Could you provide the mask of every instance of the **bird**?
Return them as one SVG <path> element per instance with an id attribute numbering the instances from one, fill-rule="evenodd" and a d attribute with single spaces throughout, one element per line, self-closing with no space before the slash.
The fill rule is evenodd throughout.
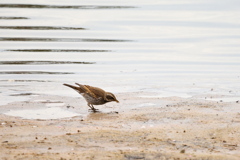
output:
<path id="1" fill-rule="evenodd" d="M 87 102 L 87 104 L 93 112 L 97 112 L 98 110 L 99 109 L 95 109 L 93 105 L 101 105 L 110 102 L 114 101 L 118 103 L 120 103 L 119 102 L 113 93 L 104 91 L 104 90 L 100 88 L 87 85 L 83 85 L 78 83 L 74 83 L 78 86 L 74 86 L 69 84 L 64 83 L 63 85 L 64 85 L 73 89 L 83 96 Z"/>

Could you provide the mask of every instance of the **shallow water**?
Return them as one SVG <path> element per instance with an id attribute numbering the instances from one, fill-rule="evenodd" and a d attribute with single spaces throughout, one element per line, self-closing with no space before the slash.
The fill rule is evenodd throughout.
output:
<path id="1" fill-rule="evenodd" d="M 79 96 L 60 85 L 64 83 L 72 83 L 76 82 L 102 87 L 115 93 L 134 91 L 158 92 L 157 96 L 172 96 L 189 97 L 206 93 L 212 89 L 219 89 L 219 94 L 228 94 L 229 90 L 234 91 L 230 94 L 236 97 L 240 96 L 240 53 L 240 16 L 240 2 L 235 0 L 223 1 L 210 0 L 184 1 L 157 1 L 153 0 L 147 1 L 123 1 L 115 2 L 106 0 L 102 1 L 79 1 L 73 0 L 66 2 L 61 0 L 57 1 L 45 1 L 11 0 L 6 3 L 0 2 L 1 13 L 0 22 L 0 92 L 1 104 L 20 100 L 20 97 L 10 95 L 15 94 L 27 93 L 38 94 L 47 94 Z M 25 101 L 27 95 L 21 97 Z"/>
<path id="2" fill-rule="evenodd" d="M 79 116 L 79 114 L 66 110 L 56 107 L 52 107 L 48 108 L 38 109 L 33 109 L 15 110 L 11 110 L 7 112 L 3 113 L 10 116 L 14 116 L 19 117 L 26 119 L 53 119 L 66 118 L 70 117 Z"/>

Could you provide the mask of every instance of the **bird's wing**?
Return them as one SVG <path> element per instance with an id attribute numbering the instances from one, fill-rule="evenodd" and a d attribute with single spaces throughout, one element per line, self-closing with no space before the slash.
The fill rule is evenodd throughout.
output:
<path id="1" fill-rule="evenodd" d="M 88 85 L 84 85 L 85 87 L 89 89 L 92 93 L 96 95 L 96 97 L 105 97 L 105 91 L 102 89 L 97 87 L 93 87 Z"/>
<path id="2" fill-rule="evenodd" d="M 74 83 L 77 84 L 79 87 L 80 85 L 80 88 L 84 91 L 82 92 L 91 96 L 91 97 L 98 98 L 97 94 L 96 94 L 90 89 L 91 87 L 87 85 L 81 85 L 83 84 Z M 89 89 L 89 87 L 90 87 L 90 88 Z"/>

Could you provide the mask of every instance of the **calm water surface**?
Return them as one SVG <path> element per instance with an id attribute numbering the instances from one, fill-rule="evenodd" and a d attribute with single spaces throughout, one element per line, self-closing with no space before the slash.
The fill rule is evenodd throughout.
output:
<path id="1" fill-rule="evenodd" d="M 169 92 L 174 94 L 179 92 L 191 95 L 204 93 L 213 87 L 220 88 L 219 93 L 228 93 L 230 89 L 235 96 L 239 96 L 240 80 L 240 1 L 236 0 L 188 0 L 182 1 L 176 0 L 168 1 L 148 0 L 150 1 L 136 0 L 129 1 L 125 0 L 116 2 L 108 0 L 95 1 L 97 0 L 83 1 L 75 0 L 65 1 L 61 0 L 53 1 L 8 0 L 0 2 L 0 98 L 8 101 L 18 101 L 22 96 L 10 96 L 15 94 L 28 93 L 45 93 L 59 95 L 77 95 L 60 85 L 65 82 L 72 83 L 76 82 L 98 86 L 117 92 L 138 91 L 151 91 L 170 94 Z"/>

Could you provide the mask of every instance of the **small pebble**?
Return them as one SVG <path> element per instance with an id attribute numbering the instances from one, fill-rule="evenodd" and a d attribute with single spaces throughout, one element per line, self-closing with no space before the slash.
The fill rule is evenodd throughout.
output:
<path id="1" fill-rule="evenodd" d="M 179 152 L 181 153 L 185 153 L 185 149 L 183 149 Z"/>
<path id="2" fill-rule="evenodd" d="M 68 108 L 72 107 L 68 105 L 69 106 L 65 106 Z"/>

